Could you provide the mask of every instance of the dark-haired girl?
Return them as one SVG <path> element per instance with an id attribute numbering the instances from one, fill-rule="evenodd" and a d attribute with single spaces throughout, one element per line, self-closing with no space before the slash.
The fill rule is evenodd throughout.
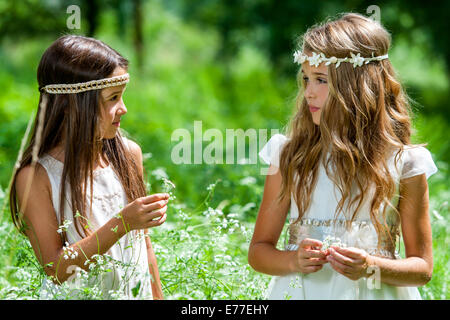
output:
<path id="1" fill-rule="evenodd" d="M 143 174 L 142 151 L 136 143 L 122 136 L 119 130 L 121 119 L 127 112 L 122 98 L 129 76 L 127 72 L 128 61 L 112 48 L 97 39 L 68 35 L 57 39 L 43 54 L 37 72 L 40 94 L 40 101 L 30 141 L 21 158 L 11 186 L 10 201 L 12 217 L 15 224 L 28 238 L 47 276 L 42 286 L 41 298 L 79 298 L 83 290 L 78 287 L 81 270 L 89 271 L 100 255 L 116 262 L 90 285 L 101 291 L 101 296 L 107 299 L 115 297 L 163 299 L 156 259 L 147 230 L 162 224 L 166 218 L 168 194 L 146 195 Z M 69 287 L 68 295 L 61 296 L 59 290 L 65 282 Z"/>

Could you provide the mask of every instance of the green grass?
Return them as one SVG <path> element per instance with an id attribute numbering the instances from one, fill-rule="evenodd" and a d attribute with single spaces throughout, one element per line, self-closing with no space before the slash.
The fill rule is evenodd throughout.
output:
<path id="1" fill-rule="evenodd" d="M 171 150 L 175 143 L 171 142 L 171 133 L 178 128 L 192 129 L 195 120 L 202 120 L 204 130 L 216 128 L 223 132 L 227 129 L 249 128 L 282 129 L 291 113 L 296 90 L 295 75 L 288 77 L 278 74 L 265 54 L 249 43 L 243 43 L 234 59 L 227 64 L 218 57 L 220 38 L 216 30 L 199 28 L 185 23 L 172 14 L 149 2 L 152 7 L 144 29 L 146 48 L 144 67 L 136 67 L 131 44 L 116 37 L 107 27 L 114 24 L 113 16 L 108 12 L 103 16 L 99 33 L 96 37 L 108 43 L 131 60 L 130 72 L 131 79 L 124 97 L 129 112 L 123 117 L 122 127 L 140 144 L 145 155 L 145 168 L 153 191 L 160 190 L 159 176 L 163 171 L 176 185 L 175 194 L 177 198 L 169 210 L 167 223 L 151 232 L 158 259 L 164 293 L 168 299 L 262 299 L 270 277 L 253 271 L 247 263 L 247 250 L 263 189 L 264 177 L 259 174 L 259 165 L 174 165 L 170 158 Z M 54 39 L 42 38 L 20 42 L 6 39 L 0 45 L 0 119 L 0 203 L 5 202 L 5 192 L 28 120 L 37 108 L 38 94 L 35 74 L 40 56 Z M 434 273 L 431 281 L 419 290 L 425 299 L 449 299 L 448 284 L 449 207 L 447 202 L 450 198 L 448 162 L 450 158 L 449 144 L 446 134 L 450 125 L 439 116 L 425 116 L 418 113 L 415 122 L 417 142 L 427 142 L 440 171 L 429 180 L 430 205 L 433 233 Z M 27 241 L 14 230 L 7 209 L 0 216 L 0 290 L 7 288 L 11 297 L 36 298 L 42 275 Z M 442 79 L 443 71 L 435 66 L 417 69 L 411 59 L 404 61 L 401 56 L 409 47 L 401 42 L 395 48 L 401 70 L 414 70 L 414 78 Z M 433 91 L 426 86 L 426 101 L 432 103 Z M 439 92 L 445 91 L 448 82 L 439 81 Z M 6 291 L 0 291 L 0 298 L 7 298 Z M 424 83 L 413 81 L 412 85 L 420 87 Z M 414 51 L 414 57 L 421 58 L 421 53 Z"/>

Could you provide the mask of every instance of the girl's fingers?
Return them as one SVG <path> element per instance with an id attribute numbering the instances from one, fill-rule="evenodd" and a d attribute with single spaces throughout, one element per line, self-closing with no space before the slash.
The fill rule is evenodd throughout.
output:
<path id="1" fill-rule="evenodd" d="M 165 206 L 161 208 L 156 210 L 152 211 L 151 212 L 146 214 L 146 218 L 149 222 L 149 220 L 153 220 L 159 217 L 161 217 L 165 214 L 167 210 L 167 206 Z"/>
<path id="2" fill-rule="evenodd" d="M 354 260 L 348 257 L 341 254 L 332 248 L 330 250 L 330 255 L 336 260 L 342 264 L 352 267 L 353 267 L 358 264 L 357 261 Z"/>
<path id="3" fill-rule="evenodd" d="M 353 269 L 350 267 L 344 264 L 343 264 L 335 259 L 331 255 L 327 257 L 327 259 L 328 261 L 333 268 L 333 269 L 342 274 L 347 276 L 348 275 L 352 273 Z"/>
<path id="4" fill-rule="evenodd" d="M 148 228 L 159 226 L 165 222 L 166 220 L 167 215 L 165 214 L 163 214 L 160 219 L 150 221 L 148 225 Z"/>
<path id="5" fill-rule="evenodd" d="M 313 259 L 307 259 L 306 262 L 306 266 L 321 266 L 326 263 L 328 263 L 329 262 L 325 259 L 311 258 Z"/>
<path id="6" fill-rule="evenodd" d="M 329 262 L 331 267 L 337 272 L 341 274 L 344 274 L 343 270 L 340 269 L 333 258 L 331 257 L 327 257 L 327 258 Z"/>
<path id="7" fill-rule="evenodd" d="M 144 204 L 149 204 L 157 201 L 164 200 L 168 200 L 169 198 L 169 194 L 167 193 L 156 193 L 158 194 L 153 194 L 142 198 Z"/>
<path id="8" fill-rule="evenodd" d="M 342 255 L 346 256 L 350 258 L 362 260 L 363 258 L 363 254 L 360 249 L 354 248 L 344 248 L 332 246 L 331 248 L 333 249 Z"/>
<path id="9" fill-rule="evenodd" d="M 322 267 L 322 265 L 318 265 L 320 266 L 307 266 L 303 268 L 302 273 L 312 273 L 317 271 L 321 269 Z"/>
<path id="10" fill-rule="evenodd" d="M 306 238 L 300 242 L 300 247 L 306 248 L 307 247 L 317 247 L 321 248 L 322 246 L 322 242 L 318 240 L 314 239 Z"/>
<path id="11" fill-rule="evenodd" d="M 326 255 L 327 257 L 326 253 L 318 250 L 309 250 L 301 248 L 301 253 L 303 258 L 318 258 L 325 259 Z"/>
<path id="12" fill-rule="evenodd" d="M 168 200 L 159 200 L 161 201 L 154 202 L 150 204 L 144 205 L 142 207 L 145 213 L 146 212 L 151 212 L 162 208 L 166 206 L 168 202 Z"/>

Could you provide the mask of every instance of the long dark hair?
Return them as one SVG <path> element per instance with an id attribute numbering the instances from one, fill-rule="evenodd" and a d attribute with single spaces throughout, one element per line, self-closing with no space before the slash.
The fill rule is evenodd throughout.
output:
<path id="1" fill-rule="evenodd" d="M 33 164 L 33 147 L 37 146 L 37 154 L 39 158 L 63 142 L 64 136 L 64 166 L 61 179 L 60 197 L 60 225 L 64 223 L 65 217 L 64 207 L 67 182 L 70 189 L 70 197 L 73 219 L 77 231 L 82 237 L 92 232 L 88 227 L 86 214 L 87 210 L 87 185 L 93 186 L 93 174 L 94 164 L 100 154 L 104 156 L 116 173 L 124 189 L 129 202 L 146 194 L 142 175 L 131 154 L 124 145 L 119 130 L 114 138 L 99 140 L 99 128 L 101 111 L 100 106 L 100 90 L 94 90 L 73 94 L 48 94 L 41 91 L 39 105 L 30 140 L 17 169 L 12 181 L 10 196 L 10 206 L 12 219 L 16 227 L 22 230 L 23 222 L 20 216 L 15 186 L 17 174 L 23 167 Z M 128 61 L 116 51 L 101 41 L 83 36 L 67 35 L 59 38 L 45 51 L 38 66 L 37 77 L 39 88 L 49 84 L 70 83 L 77 83 L 109 77 L 117 67 L 128 69 Z M 43 119 L 40 132 L 38 127 L 40 115 Z M 47 101 L 45 110 L 41 104 L 43 98 Z M 84 218 L 76 219 L 77 212 Z M 68 239 L 63 232 L 63 240 Z"/>

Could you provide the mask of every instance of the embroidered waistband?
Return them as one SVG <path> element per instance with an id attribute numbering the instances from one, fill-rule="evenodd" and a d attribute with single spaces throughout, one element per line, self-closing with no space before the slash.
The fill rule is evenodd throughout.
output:
<path id="1" fill-rule="evenodd" d="M 398 254 L 398 253 L 394 251 L 395 252 L 386 249 L 380 248 L 382 249 L 374 248 L 361 248 L 363 249 L 369 254 L 375 256 L 377 256 L 390 259 L 397 259 L 401 258 Z M 285 250 L 292 251 L 294 251 L 298 249 L 298 245 L 296 244 L 288 244 L 285 248 Z"/>
<path id="2" fill-rule="evenodd" d="M 300 225 L 322 227 L 334 227 L 332 226 L 341 227 L 345 227 L 350 224 L 350 220 L 336 219 L 326 219 L 326 220 L 310 218 L 304 218 L 295 223 L 296 219 L 290 219 L 290 225 Z M 372 222 L 369 220 L 360 220 L 356 221 L 352 221 L 351 224 L 352 227 L 363 228 L 372 225 Z M 398 230 L 398 225 L 390 225 L 389 227 L 391 232 Z"/>

